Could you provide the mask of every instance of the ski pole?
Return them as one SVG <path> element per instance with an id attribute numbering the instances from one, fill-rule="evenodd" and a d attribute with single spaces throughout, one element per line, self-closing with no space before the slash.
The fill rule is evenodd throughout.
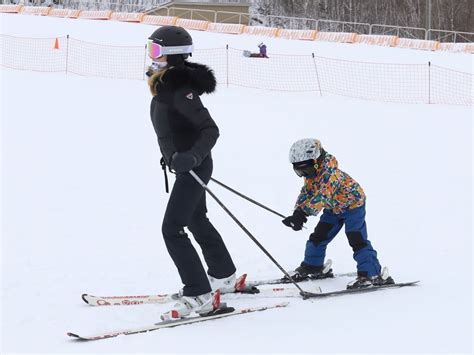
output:
<path id="1" fill-rule="evenodd" d="M 282 218 L 283 218 L 287 217 L 283 215 L 262 204 L 235 190 L 221 182 L 211 177 L 210 180 L 227 189 L 240 197 L 274 214 Z"/>
<path id="2" fill-rule="evenodd" d="M 188 171 L 194 178 L 214 199 L 224 210 L 237 224 L 252 240 L 283 273 L 295 286 L 300 292 L 303 297 L 308 293 L 302 289 L 294 280 L 289 274 L 273 257 L 263 246 L 246 228 L 227 208 L 216 196 L 199 177 L 193 170 Z"/>
<path id="3" fill-rule="evenodd" d="M 273 210 L 270 208 L 262 204 L 235 190 L 221 182 L 211 177 L 210 180 L 227 189 L 235 194 L 240 197 L 264 209 L 282 218 L 286 218 L 286 216 Z M 302 228 L 306 229 L 305 225 Z"/>

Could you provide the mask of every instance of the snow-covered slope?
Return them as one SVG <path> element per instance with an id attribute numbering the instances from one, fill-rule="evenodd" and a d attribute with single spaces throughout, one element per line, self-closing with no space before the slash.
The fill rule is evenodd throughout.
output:
<path id="1" fill-rule="evenodd" d="M 293 140 L 310 136 L 319 138 L 326 149 L 337 157 L 341 168 L 359 181 L 368 195 L 367 218 L 370 240 L 397 281 L 422 280 L 419 287 L 315 301 L 292 299 L 290 307 L 195 325 L 91 343 L 77 343 L 66 338 L 66 331 L 95 332 L 156 322 L 166 306 L 91 308 L 83 305 L 79 295 L 85 292 L 101 295 L 174 292 L 182 285 L 161 238 L 161 221 L 167 200 L 156 139 L 149 117 L 150 95 L 145 82 L 91 78 L 2 69 L 2 323 L 2 352 L 86 353 L 189 352 L 205 353 L 252 352 L 472 352 L 472 107 L 392 104 L 352 100 L 344 98 L 219 87 L 217 93 L 202 99 L 221 129 L 221 136 L 213 152 L 215 163 L 214 177 L 282 213 L 290 213 L 302 182 L 295 176 L 286 158 Z M 2 34 L 42 37 L 68 35 L 104 44 L 142 45 L 154 27 L 145 25 L 2 15 Z M 319 218 L 310 219 L 307 230 L 295 233 L 282 225 L 279 218 L 240 199 L 212 183 L 210 187 L 285 268 L 294 268 L 302 259 L 305 241 Z M 316 50 L 322 56 L 402 63 L 432 62 L 451 68 L 470 71 L 472 56 L 363 46 L 264 39 L 275 53 L 307 53 Z M 280 276 L 279 271 L 211 198 L 207 198 L 210 217 L 226 241 L 240 272 L 248 272 L 250 279 Z M 237 48 L 254 48 L 261 38 L 192 32 L 197 48 L 213 48 L 227 43 Z M 337 273 L 356 269 L 346 237 L 342 232 L 327 249 Z M 343 288 L 349 279 L 319 282 L 324 291 Z M 234 306 L 260 305 L 278 300 L 232 300 Z"/>

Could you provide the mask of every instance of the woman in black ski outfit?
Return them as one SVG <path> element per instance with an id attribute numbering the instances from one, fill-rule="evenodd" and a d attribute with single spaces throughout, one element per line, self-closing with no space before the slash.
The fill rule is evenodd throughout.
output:
<path id="1" fill-rule="evenodd" d="M 186 60 L 192 52 L 192 39 L 188 32 L 181 27 L 171 26 L 162 26 L 150 36 L 148 44 L 148 53 L 154 62 L 148 72 L 149 84 L 153 97 L 151 104 L 151 117 L 162 155 L 167 166 L 176 172 L 176 179 L 169 198 L 162 226 L 162 231 L 167 249 L 177 268 L 184 286 L 182 290 L 180 301 L 168 312 L 162 315 L 163 319 L 177 318 L 189 315 L 192 312 L 204 313 L 213 310 L 217 304 L 210 290 L 219 288 L 221 292 L 230 292 L 234 290 L 236 268 L 220 235 L 207 218 L 206 199 L 205 191 L 188 171 L 192 170 L 207 184 L 211 177 L 213 166 L 211 151 L 219 136 L 219 129 L 200 100 L 201 94 L 214 92 L 216 85 L 216 79 L 211 69 L 204 65 L 190 62 Z M 183 227 L 187 227 L 201 247 L 208 269 L 206 273 L 198 255 Z"/>

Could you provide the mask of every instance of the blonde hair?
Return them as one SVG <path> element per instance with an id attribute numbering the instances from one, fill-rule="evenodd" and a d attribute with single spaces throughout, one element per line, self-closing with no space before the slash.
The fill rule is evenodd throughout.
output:
<path id="1" fill-rule="evenodd" d="M 152 96 L 156 96 L 157 95 L 156 86 L 157 81 L 163 82 L 162 81 L 163 75 L 166 73 L 167 69 L 167 68 L 161 70 L 155 71 L 154 72 L 152 68 L 153 67 L 149 67 L 149 70 L 153 71 L 153 72 L 151 76 L 149 76 L 148 81 L 148 83 Z"/>

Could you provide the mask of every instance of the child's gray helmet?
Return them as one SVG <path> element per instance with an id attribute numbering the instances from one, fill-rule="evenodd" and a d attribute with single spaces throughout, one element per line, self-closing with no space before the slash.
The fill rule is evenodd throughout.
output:
<path id="1" fill-rule="evenodd" d="M 309 159 L 317 160 L 321 154 L 321 150 L 322 148 L 321 143 L 319 140 L 312 138 L 308 138 L 304 139 L 301 139 L 297 141 L 292 145 L 290 149 L 289 156 L 290 163 L 296 163 L 304 161 L 311 160 Z"/>

